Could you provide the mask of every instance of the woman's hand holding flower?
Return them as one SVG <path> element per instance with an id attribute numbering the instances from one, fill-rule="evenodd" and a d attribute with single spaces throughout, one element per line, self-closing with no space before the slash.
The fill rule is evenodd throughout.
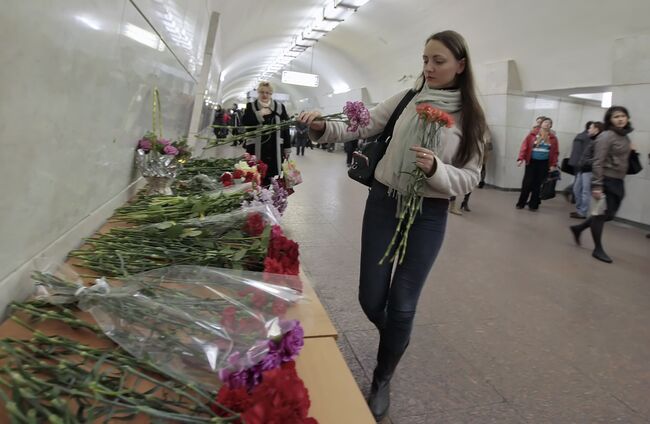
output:
<path id="1" fill-rule="evenodd" d="M 324 132 L 325 128 L 325 121 L 317 118 L 321 118 L 321 113 L 317 111 L 312 111 L 310 112 L 301 112 L 297 118 L 298 122 L 304 123 L 309 126 L 309 128 L 317 132 Z"/>
<path id="2" fill-rule="evenodd" d="M 436 167 L 436 160 L 433 151 L 419 146 L 412 146 L 410 150 L 416 152 L 416 160 L 415 165 L 419 168 L 425 173 L 427 177 L 431 177 L 435 173 Z"/>

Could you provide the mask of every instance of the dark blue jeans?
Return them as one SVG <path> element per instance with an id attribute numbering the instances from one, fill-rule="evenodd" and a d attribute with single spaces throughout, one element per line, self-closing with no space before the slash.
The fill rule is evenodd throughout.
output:
<path id="1" fill-rule="evenodd" d="M 381 266 L 379 263 L 392 238 L 398 222 L 396 215 L 397 201 L 388 195 L 386 186 L 375 181 L 368 196 L 363 220 L 359 299 L 362 308 L 368 319 L 376 325 L 380 332 L 381 338 L 380 345 L 400 355 L 408 344 L 420 293 L 441 247 L 444 238 L 449 201 L 445 199 L 424 199 L 422 213 L 417 216 L 410 230 L 405 258 L 401 264 L 396 265 L 393 274 L 393 264 L 386 260 Z"/>

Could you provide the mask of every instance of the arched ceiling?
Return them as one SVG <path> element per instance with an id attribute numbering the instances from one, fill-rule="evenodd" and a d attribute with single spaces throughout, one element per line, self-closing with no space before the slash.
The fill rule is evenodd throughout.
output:
<path id="1" fill-rule="evenodd" d="M 516 61 L 524 90 L 535 91 L 612 84 L 613 41 L 627 35 L 650 31 L 650 0 L 620 0 L 616 2 L 595 2 L 591 0 L 473 0 L 454 1 L 450 0 L 371 0 L 298 58 L 286 69 L 319 73 L 322 85 L 317 89 L 277 84 L 276 90 L 299 96 L 316 98 L 344 85 L 354 88 L 366 87 L 373 98 L 381 99 L 391 94 L 405 83 L 398 81 L 404 76 L 419 74 L 422 45 L 429 34 L 445 29 L 454 29 L 466 36 L 477 72 L 481 73 L 481 65 L 511 59 Z M 218 69 L 225 71 L 219 92 L 222 100 L 229 100 L 253 87 L 258 76 L 300 30 L 306 26 L 327 0 L 213 0 L 212 8 L 221 14 L 218 47 Z"/>

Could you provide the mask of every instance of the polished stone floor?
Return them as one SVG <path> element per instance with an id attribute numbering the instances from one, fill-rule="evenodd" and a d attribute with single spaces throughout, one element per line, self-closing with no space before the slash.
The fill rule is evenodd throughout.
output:
<path id="1" fill-rule="evenodd" d="M 641 230 L 612 222 L 605 227 L 604 244 L 614 263 L 610 265 L 592 259 L 590 234 L 584 234 L 584 248 L 575 246 L 568 230 L 570 206 L 560 197 L 544 203 L 538 213 L 515 209 L 516 193 L 485 189 L 474 192 L 470 204 L 472 211 L 461 216 L 450 215 L 444 246 L 430 275 L 420 301 L 412 341 L 394 378 L 390 418 L 385 421 L 395 424 L 462 423 L 650 423 L 650 241 Z M 347 178 L 344 154 L 309 149 L 304 156 L 296 159 L 306 181 L 296 189 L 284 219 L 285 230 L 300 244 L 303 268 L 310 277 L 340 333 L 339 345 L 362 391 L 367 394 L 378 336 L 357 305 L 357 286 L 361 220 L 367 189 Z"/>

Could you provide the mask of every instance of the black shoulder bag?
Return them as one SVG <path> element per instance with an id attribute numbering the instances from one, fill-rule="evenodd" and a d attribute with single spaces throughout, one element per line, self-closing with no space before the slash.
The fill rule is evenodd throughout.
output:
<path id="1" fill-rule="evenodd" d="M 381 135 L 374 141 L 367 142 L 358 150 L 354 152 L 348 175 L 352 179 L 370 187 L 373 183 L 375 170 L 379 162 L 384 155 L 391 138 L 396 120 L 397 120 L 406 106 L 413 98 L 418 93 L 414 90 L 409 90 L 400 102 L 390 117 Z"/>
<path id="2" fill-rule="evenodd" d="M 628 167 L 627 174 L 629 175 L 633 175 L 637 174 L 642 171 L 643 168 L 639 159 L 639 154 L 635 150 L 631 150 L 628 159 Z"/>

